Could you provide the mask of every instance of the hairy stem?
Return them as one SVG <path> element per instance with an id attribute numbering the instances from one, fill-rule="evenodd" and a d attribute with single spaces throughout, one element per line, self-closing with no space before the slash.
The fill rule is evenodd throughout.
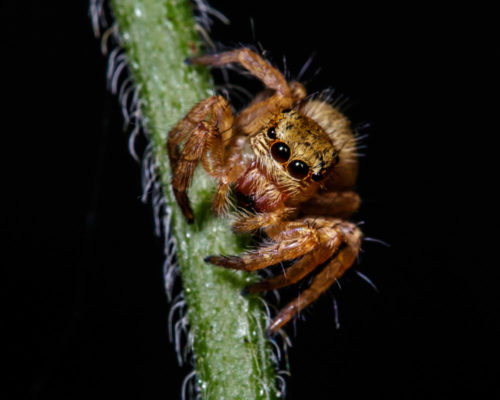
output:
<path id="1" fill-rule="evenodd" d="M 243 297 L 239 294 L 242 288 L 255 279 L 252 275 L 218 268 L 203 262 L 204 256 L 216 254 L 238 254 L 242 249 L 241 239 L 232 233 L 227 221 L 213 216 L 211 210 L 211 201 L 214 190 L 214 183 L 201 168 L 197 169 L 189 195 L 195 215 L 195 224 L 188 225 L 176 203 L 170 186 L 171 174 L 166 151 L 167 132 L 198 101 L 212 94 L 209 76 L 206 70 L 186 65 L 183 60 L 200 52 L 199 42 L 188 0 L 111 0 L 111 4 L 134 83 L 139 89 L 141 108 L 153 147 L 154 156 L 167 204 L 172 210 L 171 228 L 177 243 L 177 258 L 180 268 L 195 356 L 197 378 L 203 399 L 272 399 L 278 397 L 270 347 L 265 335 L 265 316 L 261 299 L 257 296 Z"/>

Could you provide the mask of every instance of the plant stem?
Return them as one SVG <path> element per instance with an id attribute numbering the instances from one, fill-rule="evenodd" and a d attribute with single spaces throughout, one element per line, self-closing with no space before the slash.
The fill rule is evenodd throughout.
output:
<path id="1" fill-rule="evenodd" d="M 243 248 L 242 240 L 232 233 L 227 220 L 212 216 L 211 201 L 214 190 L 214 181 L 201 168 L 197 169 L 189 194 L 196 222 L 188 226 L 176 203 L 171 188 L 171 174 L 166 151 L 166 143 L 168 130 L 199 101 L 212 94 L 210 77 L 205 69 L 187 66 L 183 61 L 188 57 L 201 52 L 189 1 L 183 0 L 110 0 L 132 77 L 141 97 L 141 111 L 144 116 L 167 205 L 172 208 L 171 228 L 177 244 L 177 255 L 185 298 L 188 308 L 187 314 L 192 335 L 197 377 L 203 399 L 273 399 L 277 397 L 274 368 L 272 363 L 270 346 L 265 335 L 265 317 L 263 303 L 258 296 L 242 297 L 240 290 L 255 279 L 255 275 L 223 269 L 206 264 L 203 260 L 208 254 L 238 254 Z"/>

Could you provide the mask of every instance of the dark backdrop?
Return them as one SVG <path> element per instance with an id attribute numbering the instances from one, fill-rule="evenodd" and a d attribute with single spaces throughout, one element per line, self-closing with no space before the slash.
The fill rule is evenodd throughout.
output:
<path id="1" fill-rule="evenodd" d="M 311 54 L 316 54 L 305 77 L 311 92 L 330 86 L 349 99 L 347 113 L 354 123 L 370 123 L 357 188 L 365 201 L 354 220 L 363 221 L 366 234 L 390 243 L 390 248 L 366 242 L 359 269 L 377 285 L 378 293 L 352 272 L 332 292 L 338 302 L 340 328 L 336 330 L 332 294 L 325 296 L 305 312 L 305 320 L 287 328 L 294 344 L 289 353 L 291 376 L 287 381 L 288 399 L 319 398 L 357 398 L 394 399 L 451 398 L 461 394 L 487 399 L 498 393 L 495 342 L 499 335 L 497 279 L 493 228 L 488 188 L 494 184 L 493 171 L 485 166 L 490 130 L 478 129 L 482 115 L 472 109 L 483 96 L 478 93 L 485 63 L 481 44 L 487 37 L 486 11 L 437 8 L 431 5 L 368 6 L 356 3 L 309 1 L 297 4 L 256 0 L 248 3 L 213 1 L 213 5 L 232 20 L 232 25 L 215 24 L 212 38 L 228 46 L 261 43 L 275 64 L 282 68 L 284 55 L 289 72 L 296 75 Z M 190 369 L 177 367 L 175 353 L 167 337 L 166 322 L 168 310 L 162 284 L 162 242 L 154 236 L 151 206 L 140 203 L 140 167 L 129 154 L 117 100 L 106 91 L 106 62 L 92 33 L 85 2 L 20 2 L 1 3 L 3 106 L 2 112 L 2 273 L 2 329 L 9 334 L 2 346 L 8 371 L 0 390 L 8 392 L 6 399 L 107 398 L 178 399 L 183 378 Z"/>

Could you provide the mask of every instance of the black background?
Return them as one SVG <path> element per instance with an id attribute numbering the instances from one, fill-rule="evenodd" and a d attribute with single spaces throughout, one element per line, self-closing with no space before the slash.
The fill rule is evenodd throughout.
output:
<path id="1" fill-rule="evenodd" d="M 359 269 L 378 286 L 378 293 L 352 272 L 342 279 L 342 290 L 333 288 L 340 312 L 340 329 L 335 329 L 332 294 L 325 296 L 305 312 L 305 320 L 287 328 L 294 344 L 289 353 L 291 376 L 287 381 L 288 399 L 319 398 L 347 399 L 368 396 L 375 399 L 452 398 L 458 395 L 491 398 L 498 392 L 495 344 L 499 335 L 499 302 L 492 216 L 488 187 L 494 185 L 493 171 L 486 166 L 490 138 L 498 126 L 481 129 L 484 95 L 477 90 L 490 87 L 484 73 L 483 45 L 488 38 L 487 10 L 442 8 L 420 3 L 385 7 L 314 1 L 300 3 L 259 1 L 249 3 L 213 1 L 213 5 L 233 21 L 231 25 L 215 24 L 211 38 L 228 46 L 261 43 L 276 66 L 283 67 L 283 55 L 291 75 L 296 75 L 312 52 L 316 55 L 305 77 L 311 92 L 330 86 L 350 99 L 347 114 L 355 123 L 370 122 L 357 188 L 365 201 L 354 220 L 363 221 L 366 235 L 390 243 L 390 248 L 366 242 Z M 91 29 L 86 2 L 23 2 L 1 3 L 3 105 L 2 114 L 2 256 L 1 260 L 2 328 L 9 338 L 3 341 L 4 361 L 8 371 L 0 388 L 9 399 L 108 398 L 160 399 L 179 398 L 181 383 L 189 368 L 178 368 L 172 345 L 168 342 L 166 324 L 168 309 L 162 283 L 162 241 L 154 236 L 151 206 L 140 203 L 140 167 L 129 154 L 117 100 L 106 91 L 106 62 Z"/>

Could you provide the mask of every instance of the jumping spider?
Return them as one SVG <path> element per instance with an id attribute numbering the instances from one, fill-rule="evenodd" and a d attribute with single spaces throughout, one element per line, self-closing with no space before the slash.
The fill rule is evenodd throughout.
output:
<path id="1" fill-rule="evenodd" d="M 285 273 L 248 286 L 246 292 L 251 293 L 272 290 L 296 283 L 319 266 L 324 266 L 306 290 L 282 309 L 270 324 L 269 333 L 274 334 L 297 313 L 317 299 L 324 292 L 353 264 L 359 252 L 362 234 L 356 225 L 344 220 L 358 209 L 360 203 L 359 196 L 352 190 L 357 174 L 356 142 L 348 119 L 329 103 L 320 99 L 306 99 L 305 87 L 297 81 L 287 82 L 281 73 L 247 47 L 225 52 L 195 57 L 188 60 L 191 64 L 214 66 L 238 63 L 268 87 L 254 99 L 250 105 L 234 117 L 229 104 L 223 97 L 216 95 L 201 101 L 168 133 L 168 151 L 173 172 L 172 187 L 178 203 L 188 221 L 193 222 L 193 215 L 186 192 L 197 164 L 200 160 L 207 173 L 217 179 L 218 183 L 214 201 L 214 211 L 219 215 L 228 209 L 230 188 L 233 187 L 239 206 L 247 211 L 236 215 L 233 229 L 237 232 L 263 231 L 269 239 L 258 248 L 238 256 L 209 256 L 204 260 L 222 267 L 239 270 L 254 271 L 288 260 L 295 260 Z M 184 148 L 179 152 L 179 144 L 185 140 Z"/>

